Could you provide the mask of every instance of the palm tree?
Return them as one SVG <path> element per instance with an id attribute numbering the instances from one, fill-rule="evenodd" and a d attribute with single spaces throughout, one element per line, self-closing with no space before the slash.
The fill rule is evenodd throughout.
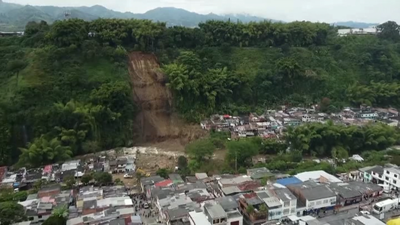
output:
<path id="1" fill-rule="evenodd" d="M 20 163 L 24 164 L 28 164 L 32 166 L 39 166 L 43 164 L 58 162 L 66 160 L 71 158 L 72 154 L 71 147 L 63 146 L 60 141 L 56 138 L 49 140 L 43 135 L 41 137 L 34 140 L 34 142 L 29 144 L 27 148 L 21 148 L 22 153 L 20 157 Z"/>

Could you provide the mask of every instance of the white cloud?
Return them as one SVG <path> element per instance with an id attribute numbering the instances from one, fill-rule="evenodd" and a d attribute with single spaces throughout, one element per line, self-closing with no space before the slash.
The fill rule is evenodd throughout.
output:
<path id="1" fill-rule="evenodd" d="M 75 6 L 79 6 L 84 5 L 89 6 L 97 4 L 119 11 L 128 11 L 142 13 L 148 10 L 158 7 L 177 7 L 200 13 L 245 13 L 275 19 L 287 21 L 298 20 L 305 20 L 329 22 L 342 21 L 384 22 L 390 20 L 400 22 L 400 15 L 398 11 L 400 8 L 400 0 L 117 0 L 70 0 L 66 1 L 56 0 L 2 0 L 5 1 L 23 4 L 40 5 Z"/>

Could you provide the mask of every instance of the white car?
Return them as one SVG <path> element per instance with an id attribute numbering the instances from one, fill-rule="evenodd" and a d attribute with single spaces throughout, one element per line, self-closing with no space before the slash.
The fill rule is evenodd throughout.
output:
<path id="1" fill-rule="evenodd" d="M 370 215 L 370 212 L 366 211 L 361 211 L 359 212 L 363 215 Z"/>
<path id="2" fill-rule="evenodd" d="M 128 179 L 129 178 L 133 178 L 133 176 L 129 174 L 125 174 L 123 177 Z"/>

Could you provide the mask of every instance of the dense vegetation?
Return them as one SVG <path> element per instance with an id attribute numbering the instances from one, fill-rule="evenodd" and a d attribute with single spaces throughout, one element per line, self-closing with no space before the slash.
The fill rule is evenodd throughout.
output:
<path id="1" fill-rule="evenodd" d="M 209 137 L 193 142 L 185 147 L 188 154 L 189 161 L 186 167 L 192 172 L 203 171 L 212 172 L 217 171 L 245 173 L 245 169 L 254 166 L 253 157 L 258 157 L 262 156 L 267 158 L 267 162 L 255 166 L 265 166 L 271 170 L 290 173 L 293 174 L 310 170 L 325 170 L 334 173 L 340 173 L 366 166 L 375 165 L 382 165 L 389 162 L 400 165 L 400 155 L 399 151 L 389 149 L 394 145 L 399 143 L 400 134 L 397 128 L 388 126 L 381 123 L 371 123 L 362 127 L 353 125 L 349 126 L 337 125 L 330 121 L 326 124 L 316 123 L 311 123 L 287 130 L 283 139 L 262 139 L 258 137 L 235 140 L 231 140 L 227 138 L 229 133 L 211 132 Z M 223 164 L 212 156 L 221 149 L 227 149 Z M 348 158 L 354 154 L 360 154 L 364 158 L 364 162 L 349 161 Z M 318 163 L 310 159 L 331 159 L 332 163 L 324 162 Z M 185 170 L 183 170 L 183 175 L 190 174 Z M 336 167 L 332 164 L 335 163 Z"/>
<path id="2" fill-rule="evenodd" d="M 127 68 L 127 51 L 137 50 L 157 53 L 168 78 L 166 82 L 174 94 L 175 108 L 186 120 L 197 121 L 213 113 L 220 112 L 237 114 L 260 110 L 280 104 L 306 105 L 324 100 L 326 109 L 334 111 L 344 105 L 361 103 L 386 106 L 399 104 L 400 52 L 398 25 L 391 21 L 380 26 L 381 34 L 377 37 L 373 36 L 337 38 L 334 27 L 322 23 L 296 22 L 286 24 L 267 22 L 245 24 L 227 21 L 210 21 L 199 24 L 199 28 L 167 27 L 165 23 L 155 23 L 145 20 L 133 20 L 99 19 L 91 22 L 75 19 L 56 22 L 50 26 L 43 22 L 39 23 L 33 22 L 27 24 L 25 36 L 21 38 L 0 38 L 0 74 L 0 92 L 2 97 L 0 101 L 0 164 L 15 163 L 19 156 L 20 165 L 36 166 L 64 160 L 73 156 L 102 149 L 130 145 L 133 136 L 132 123 L 136 110 L 132 101 Z"/>

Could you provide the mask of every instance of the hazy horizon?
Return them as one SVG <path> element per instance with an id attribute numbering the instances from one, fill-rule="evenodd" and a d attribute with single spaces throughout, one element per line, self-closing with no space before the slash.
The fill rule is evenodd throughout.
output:
<path id="1" fill-rule="evenodd" d="M 143 13 L 149 10 L 159 7 L 175 7 L 202 14 L 214 13 L 219 14 L 247 14 L 271 19 L 287 21 L 304 20 L 333 23 L 334 22 L 349 21 L 379 23 L 384 22 L 389 20 L 400 21 L 400 14 L 397 13 L 400 8 L 400 0 L 386 0 L 383 2 L 376 0 L 311 0 L 304 1 L 300 0 L 237 0 L 232 1 L 226 0 L 152 0 L 120 1 L 117 3 L 112 0 L 85 0 L 83 5 L 81 0 L 71 0 L 67 1 L 53 0 L 3 0 L 4 2 L 42 6 L 46 5 L 61 6 L 86 6 L 101 5 L 112 10 L 124 12 Z"/>

